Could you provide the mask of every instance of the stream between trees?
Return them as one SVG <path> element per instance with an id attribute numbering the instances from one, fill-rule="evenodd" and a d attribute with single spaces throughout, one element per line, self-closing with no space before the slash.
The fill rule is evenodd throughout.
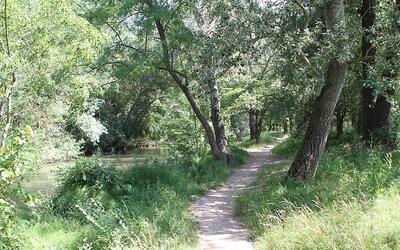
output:
<path id="1" fill-rule="evenodd" d="M 45 195 L 51 194 L 55 190 L 56 186 L 56 179 L 57 173 L 60 169 L 64 169 L 70 167 L 75 163 L 74 159 L 69 161 L 65 161 L 50 163 L 43 164 L 40 169 L 36 171 L 26 178 L 22 185 L 28 191 L 34 193 L 39 193 Z M 106 155 L 100 157 L 100 159 L 111 162 L 115 163 L 117 167 L 122 168 L 129 167 L 147 160 L 162 160 L 166 158 L 167 152 L 167 147 L 152 147 L 150 148 L 136 148 L 125 152 L 120 154 Z"/>

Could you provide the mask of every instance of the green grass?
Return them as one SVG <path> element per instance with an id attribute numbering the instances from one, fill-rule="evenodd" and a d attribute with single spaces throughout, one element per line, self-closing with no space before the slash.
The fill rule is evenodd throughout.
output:
<path id="1" fill-rule="evenodd" d="M 313 181 L 304 183 L 292 181 L 284 181 L 284 177 L 291 161 L 281 164 L 268 166 L 262 170 L 258 177 L 256 189 L 241 195 L 238 199 L 237 214 L 242 217 L 245 224 L 253 231 L 258 249 L 400 249 L 400 210 L 398 206 L 400 199 L 400 151 L 389 152 L 383 149 L 366 149 L 360 144 L 349 141 L 343 142 L 337 141 L 330 144 L 323 156 L 316 176 Z M 300 141 L 290 138 L 273 150 L 273 152 L 289 159 L 293 158 Z"/>
<path id="2" fill-rule="evenodd" d="M 269 143 L 273 141 L 274 138 L 280 137 L 284 136 L 282 132 L 269 132 L 265 131 L 261 134 L 259 143 L 257 143 L 255 139 L 251 140 L 247 140 L 241 143 L 240 146 L 244 148 L 257 148 Z"/>
<path id="3" fill-rule="evenodd" d="M 230 175 L 231 167 L 212 159 L 211 155 L 207 155 L 198 161 L 187 160 L 183 161 L 147 162 L 130 168 L 120 169 L 98 159 L 84 159 L 77 162 L 74 167 L 67 170 L 61 175 L 59 187 L 50 200 L 35 213 L 21 215 L 19 232 L 25 239 L 22 249 L 127 249 L 188 249 L 197 247 L 198 237 L 198 230 L 195 222 L 188 210 L 191 201 L 209 189 L 219 185 Z M 243 163 L 247 157 L 247 152 L 237 148 L 231 148 L 237 165 Z"/>

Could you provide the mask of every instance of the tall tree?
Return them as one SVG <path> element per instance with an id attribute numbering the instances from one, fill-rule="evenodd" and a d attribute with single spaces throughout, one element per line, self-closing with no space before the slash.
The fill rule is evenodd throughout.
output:
<path id="1" fill-rule="evenodd" d="M 363 4 L 360 13 L 362 20 L 363 37 L 362 38 L 362 80 L 363 84 L 362 91 L 362 114 L 361 118 L 362 126 L 362 132 L 363 140 L 369 145 L 373 144 L 372 140 L 385 144 L 389 144 L 391 139 L 389 133 L 390 122 L 389 120 L 391 104 L 387 97 L 394 95 L 394 89 L 390 87 L 383 89 L 380 94 L 373 86 L 373 84 L 369 84 L 370 72 L 374 70 L 376 58 L 376 48 L 374 44 L 376 38 L 376 34 L 373 30 L 375 19 L 376 0 L 363 0 Z"/>
<path id="2" fill-rule="evenodd" d="M 326 72 L 325 83 L 320 94 L 315 101 L 304 139 L 296 156 L 287 174 L 288 176 L 298 180 L 306 180 L 314 177 L 317 169 L 320 158 L 325 147 L 329 131 L 331 127 L 331 122 L 334 110 L 345 82 L 346 71 L 346 60 L 347 48 L 345 36 L 345 5 L 343 0 L 330 0 L 325 3 L 324 9 L 325 11 L 325 23 L 327 34 L 330 38 L 330 43 L 335 49 L 335 53 L 330 57 Z"/>

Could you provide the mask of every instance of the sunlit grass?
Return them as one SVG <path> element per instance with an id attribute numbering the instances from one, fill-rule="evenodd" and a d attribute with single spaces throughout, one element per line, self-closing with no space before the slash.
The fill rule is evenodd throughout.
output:
<path id="1" fill-rule="evenodd" d="M 172 160 L 160 162 L 149 162 L 138 164 L 129 168 L 118 168 L 107 162 L 96 159 L 83 159 L 67 170 L 62 174 L 59 187 L 49 200 L 35 213 L 21 215 L 19 221 L 20 225 L 18 233 L 25 239 L 22 249 L 187 249 L 197 248 L 198 238 L 198 228 L 189 210 L 190 202 L 209 189 L 218 186 L 230 175 L 231 167 L 214 160 L 209 154 L 198 161 L 187 160 L 183 161 Z M 247 157 L 247 153 L 239 148 L 231 148 L 237 165 L 243 163 Z"/>
<path id="2" fill-rule="evenodd" d="M 258 176 L 257 187 L 252 191 L 242 194 L 238 199 L 237 213 L 252 231 L 258 249 L 400 249 L 400 210 L 398 206 L 400 199 L 399 189 L 400 183 L 400 155 L 399 151 L 389 152 L 383 149 L 366 149 L 359 143 L 346 143 L 330 144 L 324 155 L 316 177 L 313 181 L 302 183 L 283 179 L 291 161 L 282 164 L 266 166 Z M 296 152 L 299 141 L 291 138 L 274 149 L 275 153 L 290 159 Z"/>
<path id="3" fill-rule="evenodd" d="M 271 132 L 263 131 L 260 137 L 260 141 L 257 143 L 255 139 L 250 140 L 246 140 L 240 144 L 241 147 L 248 148 L 257 148 L 261 147 L 266 144 L 270 143 L 275 139 L 273 138 L 281 137 L 283 136 L 283 132 Z"/>

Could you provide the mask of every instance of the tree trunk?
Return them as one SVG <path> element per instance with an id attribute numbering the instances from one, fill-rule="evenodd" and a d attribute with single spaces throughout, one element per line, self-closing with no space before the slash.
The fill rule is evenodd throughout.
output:
<path id="1" fill-rule="evenodd" d="M 284 118 L 283 130 L 285 135 L 288 134 L 289 131 L 288 122 L 286 118 Z"/>
<path id="2" fill-rule="evenodd" d="M 317 169 L 320 158 L 325 147 L 329 131 L 331 126 L 331 122 L 334 110 L 345 82 L 346 71 L 346 62 L 339 61 L 338 57 L 333 57 L 329 60 L 324 87 L 315 102 L 303 142 L 287 174 L 290 177 L 299 180 L 306 180 L 314 177 Z M 325 5 L 325 18 L 327 31 L 336 33 L 337 29 L 344 30 L 345 21 L 344 10 L 344 0 L 329 0 Z M 344 55 L 346 52 L 346 46 L 344 42 L 338 42 L 342 39 L 337 39 L 338 43 L 334 44 L 337 49 L 339 54 Z"/>
<path id="3" fill-rule="evenodd" d="M 256 112 L 255 121 L 256 119 L 255 128 L 255 137 L 257 145 L 259 143 L 260 143 L 261 136 L 262 130 L 262 122 L 263 116 L 261 112 L 259 111 Z"/>
<path id="4" fill-rule="evenodd" d="M 0 100 L 0 126 L 3 126 L 3 122 L 5 122 L 3 129 L 0 129 L 1 133 L 0 144 L 0 148 L 4 147 L 7 141 L 8 134 L 12 124 L 13 102 L 13 95 L 14 89 L 17 84 L 17 81 L 15 72 L 12 72 L 11 77 L 11 81 L 10 86 L 6 87 L 6 96 L 5 100 Z M 4 18 L 5 46 L 4 48 L 8 57 L 11 57 L 11 52 L 9 42 L 9 38 L 8 33 L 9 29 L 8 24 L 8 19 L 7 12 L 8 14 L 7 4 L 7 0 L 4 0 Z M 7 110 L 4 118 L 4 115 L 5 106 L 7 106 Z"/>
<path id="5" fill-rule="evenodd" d="M 217 84 L 216 84 L 215 80 L 210 80 L 209 82 L 208 80 L 208 85 L 210 93 L 211 116 L 211 118 L 215 135 L 215 139 L 218 149 L 222 152 L 223 156 L 223 160 L 226 162 L 229 162 L 229 158 L 227 150 L 227 141 L 224 124 L 222 118 L 220 101 L 221 101 L 220 95 Z"/>
<path id="6" fill-rule="evenodd" d="M 165 69 L 170 75 L 175 82 L 184 94 L 196 116 L 200 122 L 203 128 L 205 133 L 213 155 L 217 160 L 221 160 L 229 163 L 230 157 L 227 157 L 227 153 L 220 149 L 226 139 L 224 129 L 224 127 L 222 131 L 221 124 L 217 124 L 221 129 L 218 132 L 213 130 L 209 124 L 207 118 L 202 112 L 200 108 L 197 104 L 193 96 L 188 87 L 184 81 L 185 78 L 177 71 L 173 67 L 172 61 L 170 56 L 170 52 L 165 31 L 164 25 L 162 23 L 160 18 L 156 17 L 154 20 L 156 28 L 158 32 L 161 43 L 161 47 L 163 54 L 163 62 Z M 155 7 L 152 0 L 145 0 L 145 2 L 150 9 Z M 219 133 L 218 137 L 219 139 L 218 144 L 214 132 Z M 219 92 L 218 95 L 219 98 Z M 223 122 L 222 125 L 223 128 Z"/>
<path id="7" fill-rule="evenodd" d="M 4 128 L 0 130 L 2 134 L 1 135 L 0 148 L 3 148 L 6 144 L 9 131 L 11 127 L 12 122 L 13 104 L 13 96 L 14 88 L 16 84 L 16 78 L 14 72 L 12 75 L 12 81 L 7 91 L 6 97 L 7 105 L 7 111 L 4 119 L 5 123 Z M 2 104 L 2 109 L 4 109 L 4 107 Z M 0 120 L 0 126 L 1 124 L 2 120 Z M 1 110 L 1 113 L 3 113 L 3 110 Z"/>
<path id="8" fill-rule="evenodd" d="M 376 94 L 374 88 L 368 86 L 364 86 L 361 91 L 362 101 L 362 116 L 361 120 L 362 124 L 362 133 L 363 139 L 370 147 L 374 141 L 388 146 L 393 141 L 390 134 L 390 116 L 391 104 L 387 98 L 394 95 L 394 89 L 387 89 L 385 93 Z M 363 36 L 362 41 L 363 70 L 362 79 L 364 82 L 368 80 L 369 70 L 370 68 L 375 66 L 376 49 L 373 45 L 373 41 L 376 37 L 375 33 L 372 30 L 375 20 L 375 14 L 376 0 L 363 0 L 363 5 L 360 12 L 362 19 Z M 391 78 L 391 76 L 387 76 L 386 77 Z"/>
<path id="9" fill-rule="evenodd" d="M 375 142 L 381 143 L 387 145 L 391 143 L 391 137 L 389 132 L 390 126 L 389 116 L 390 114 L 391 104 L 384 95 L 375 95 L 372 88 L 363 87 L 362 92 L 363 117 L 362 118 L 363 130 L 362 128 L 363 136 L 363 140 L 370 146 Z M 389 90 L 387 93 L 388 95 L 393 94 Z"/>
<path id="10" fill-rule="evenodd" d="M 344 121 L 345 115 L 341 114 L 337 114 L 336 119 L 336 134 L 337 138 L 339 138 L 343 135 Z"/>
<path id="11" fill-rule="evenodd" d="M 269 123 L 268 131 L 272 131 L 273 128 L 273 124 L 271 120 Z"/>
<path id="12" fill-rule="evenodd" d="M 250 140 L 252 140 L 256 138 L 256 122 L 255 113 L 251 111 L 248 112 L 249 117 L 249 121 L 250 135 Z"/>

